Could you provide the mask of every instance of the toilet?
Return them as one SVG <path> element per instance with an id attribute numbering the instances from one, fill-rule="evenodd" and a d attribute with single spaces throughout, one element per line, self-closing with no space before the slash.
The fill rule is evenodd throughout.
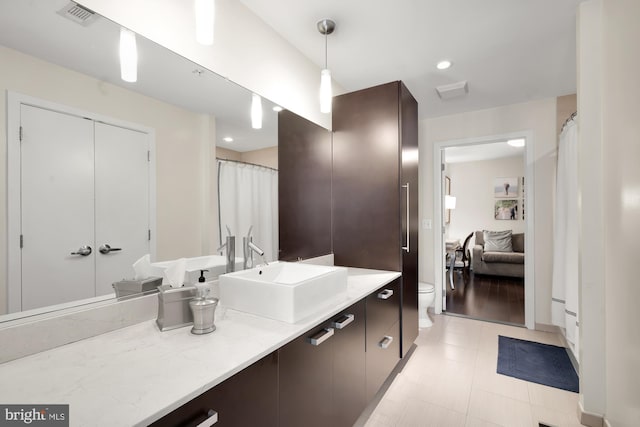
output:
<path id="1" fill-rule="evenodd" d="M 435 289 L 433 284 L 419 282 L 418 293 L 419 324 L 419 328 L 426 328 L 431 327 L 433 323 L 429 317 L 427 310 L 433 304 L 435 300 Z"/>

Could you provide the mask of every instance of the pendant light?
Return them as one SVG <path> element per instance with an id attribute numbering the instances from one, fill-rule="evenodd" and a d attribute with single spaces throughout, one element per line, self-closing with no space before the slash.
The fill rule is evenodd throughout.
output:
<path id="1" fill-rule="evenodd" d="M 121 76 L 122 80 L 133 83 L 137 81 L 137 64 L 138 60 L 136 40 L 136 35 L 131 31 L 121 27 L 120 34 L 120 41 L 119 50 L 120 58 Z"/>
<path id="2" fill-rule="evenodd" d="M 262 107 L 261 97 L 255 93 L 252 94 L 251 115 L 251 121 L 253 129 L 262 129 L 262 120 L 263 116 Z"/>
<path id="3" fill-rule="evenodd" d="M 320 99 L 320 111 L 323 113 L 331 113 L 332 95 L 332 90 L 331 73 L 327 65 L 327 36 L 335 31 L 335 22 L 329 19 L 322 19 L 317 24 L 317 28 L 319 32 L 325 36 L 325 67 L 321 72 L 320 89 L 319 93 Z"/>
<path id="4" fill-rule="evenodd" d="M 196 41 L 203 45 L 213 45 L 214 41 L 215 2 L 216 0 L 195 0 L 194 6 L 195 12 Z"/>

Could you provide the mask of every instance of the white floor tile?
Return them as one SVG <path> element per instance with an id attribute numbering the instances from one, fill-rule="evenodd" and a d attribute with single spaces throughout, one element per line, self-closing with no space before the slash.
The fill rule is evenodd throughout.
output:
<path id="1" fill-rule="evenodd" d="M 437 426 L 496 427 L 538 426 L 538 421 L 556 426 L 578 427 L 576 411 L 578 399 L 577 394 L 540 385 L 497 374 L 498 336 L 502 335 L 560 346 L 561 341 L 557 334 L 528 330 L 523 328 L 456 317 L 431 314 L 435 324 L 430 328 L 421 329 L 416 343 L 417 347 L 403 369 L 396 377 L 366 423 L 366 427 L 387 427 L 396 426 L 419 427 Z"/>
<path id="2" fill-rule="evenodd" d="M 503 426 L 516 427 L 530 427 L 532 420 L 531 408 L 529 404 L 518 400 L 512 399 L 493 393 L 479 389 L 473 389 L 471 395 L 469 406 L 468 415 L 475 418 Z"/>

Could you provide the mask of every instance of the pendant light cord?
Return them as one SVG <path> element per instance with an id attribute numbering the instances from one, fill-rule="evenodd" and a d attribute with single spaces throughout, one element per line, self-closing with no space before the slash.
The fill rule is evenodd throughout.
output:
<path id="1" fill-rule="evenodd" d="M 328 38 L 326 22 L 325 23 L 325 63 L 325 69 L 329 68 L 328 67 L 328 45 L 327 36 Z"/>

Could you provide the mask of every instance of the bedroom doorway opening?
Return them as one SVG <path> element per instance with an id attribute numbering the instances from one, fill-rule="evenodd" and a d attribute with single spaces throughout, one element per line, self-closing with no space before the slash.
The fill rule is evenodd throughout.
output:
<path id="1" fill-rule="evenodd" d="M 521 132 L 516 134 L 498 135 L 490 137 L 442 142 L 435 146 L 434 158 L 439 162 L 435 179 L 436 230 L 442 230 L 436 237 L 435 248 L 442 256 L 436 258 L 436 309 L 448 314 L 533 328 L 533 268 L 533 231 L 533 196 L 533 166 L 528 161 L 533 146 L 531 132 Z"/>

